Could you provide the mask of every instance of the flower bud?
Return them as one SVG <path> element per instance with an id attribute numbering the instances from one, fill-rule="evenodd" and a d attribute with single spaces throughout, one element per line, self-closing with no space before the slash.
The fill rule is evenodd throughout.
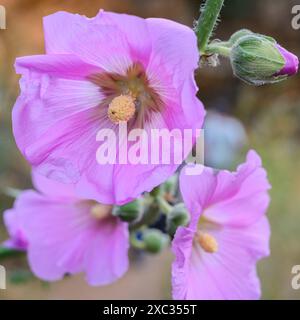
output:
<path id="1" fill-rule="evenodd" d="M 170 202 L 174 201 L 175 196 L 177 191 L 178 185 L 178 175 L 175 174 L 166 181 L 162 186 L 162 190 L 164 194 L 164 198 L 168 201 Z"/>
<path id="2" fill-rule="evenodd" d="M 133 201 L 122 206 L 118 207 L 114 213 L 114 215 L 119 217 L 122 220 L 127 222 L 131 222 L 138 219 L 142 213 L 143 206 L 142 203 L 143 202 L 139 199 L 137 199 Z"/>
<path id="3" fill-rule="evenodd" d="M 176 231 L 179 226 L 186 226 L 189 222 L 190 216 L 184 204 L 183 203 L 179 203 L 173 207 L 172 211 L 168 214 L 167 218 L 167 222 L 166 229 L 168 233 L 170 236 L 174 236 L 174 235 Z"/>
<path id="4" fill-rule="evenodd" d="M 233 46 L 241 37 L 245 37 L 244 36 L 253 34 L 253 32 L 247 29 L 242 29 L 238 31 L 233 34 L 230 38 L 228 42 L 229 47 L 230 46 Z"/>
<path id="5" fill-rule="evenodd" d="M 156 229 L 148 229 L 143 232 L 143 237 L 144 249 L 149 252 L 152 253 L 158 253 L 162 251 L 169 243 L 170 239 L 169 236 Z"/>
<path id="6" fill-rule="evenodd" d="M 291 53 L 279 46 L 273 38 L 250 33 L 248 34 L 237 38 L 231 49 L 230 58 L 232 67 L 235 75 L 242 80 L 250 84 L 256 85 L 260 85 L 277 82 L 285 79 L 289 76 L 296 73 L 298 69 L 298 58 Z"/>

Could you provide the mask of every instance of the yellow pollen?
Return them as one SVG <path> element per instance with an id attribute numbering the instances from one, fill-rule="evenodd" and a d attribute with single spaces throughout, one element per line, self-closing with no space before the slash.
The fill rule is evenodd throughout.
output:
<path id="1" fill-rule="evenodd" d="M 114 208 L 110 205 L 98 204 L 93 205 L 90 212 L 92 216 L 98 220 L 101 220 L 110 216 L 112 212 L 112 208 Z"/>
<path id="2" fill-rule="evenodd" d="M 203 233 L 199 232 L 197 236 L 198 243 L 199 243 L 203 250 L 209 253 L 214 253 L 218 251 L 218 244 L 215 238 L 211 235 L 207 233 Z"/>
<path id="3" fill-rule="evenodd" d="M 114 123 L 118 124 L 119 122 L 126 121 L 126 122 L 130 120 L 134 115 L 136 110 L 135 105 L 135 99 L 130 95 L 121 95 L 114 98 L 109 105 L 108 112 L 108 116 L 110 120 Z"/>

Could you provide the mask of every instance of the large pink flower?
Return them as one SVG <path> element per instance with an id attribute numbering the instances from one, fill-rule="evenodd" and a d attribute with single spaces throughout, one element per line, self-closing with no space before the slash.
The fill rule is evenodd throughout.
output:
<path id="1" fill-rule="evenodd" d="M 188 227 L 178 227 L 173 243 L 173 251 L 176 257 L 172 269 L 173 298 L 178 299 L 256 299 L 260 297 L 260 285 L 256 273 L 256 262 L 261 258 L 269 254 L 269 238 L 270 234 L 269 225 L 265 213 L 269 203 L 268 189 L 270 188 L 265 171 L 262 167 L 260 157 L 253 151 L 249 151 L 247 158 L 247 162 L 238 167 L 237 173 L 231 173 L 227 171 L 222 171 L 215 173 L 211 168 L 205 168 L 203 173 L 199 176 L 189 176 L 182 172 L 180 179 L 182 196 L 191 215 L 191 221 Z"/>
<path id="2" fill-rule="evenodd" d="M 80 272 L 85 272 L 87 276 L 87 282 L 91 285 L 106 285 L 120 278 L 128 270 L 128 256 L 129 240 L 127 224 L 112 215 L 112 206 L 99 204 L 94 201 L 84 200 L 77 198 L 73 189 L 68 185 L 58 183 L 35 174 L 33 177 L 35 186 L 39 192 L 31 190 L 25 191 L 17 198 L 13 209 L 7 210 L 4 214 L 5 222 L 11 237 L 8 243 L 11 247 L 19 249 L 27 249 L 30 266 L 35 275 L 47 281 L 53 281 L 61 279 L 67 273 L 72 274 Z"/>
<path id="3" fill-rule="evenodd" d="M 130 201 L 145 191 L 149 191 L 169 177 L 177 169 L 178 164 L 171 160 L 171 164 L 111 164 L 99 165 L 96 160 L 96 153 L 101 143 L 96 141 L 97 132 L 101 129 L 113 129 L 116 133 L 120 122 L 127 122 L 128 128 L 144 128 L 149 135 L 151 128 L 162 128 L 183 130 L 201 128 L 204 116 L 204 110 L 201 103 L 196 97 L 197 88 L 194 81 L 194 71 L 198 63 L 198 54 L 196 37 L 192 29 L 166 19 L 142 19 L 137 17 L 100 11 L 96 17 L 91 19 L 78 15 L 60 12 L 45 18 L 44 23 L 47 55 L 43 55 L 18 58 L 16 62 L 16 71 L 23 75 L 20 82 L 21 92 L 13 111 L 13 128 L 18 147 L 34 168 L 49 178 L 75 184 L 80 195 L 108 204 L 120 204 Z M 162 151 L 172 153 L 171 149 Z M 184 158 L 189 150 L 185 150 Z"/>

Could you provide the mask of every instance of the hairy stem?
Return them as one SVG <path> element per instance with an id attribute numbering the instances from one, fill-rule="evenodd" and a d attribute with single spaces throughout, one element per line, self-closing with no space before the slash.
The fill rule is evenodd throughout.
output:
<path id="1" fill-rule="evenodd" d="M 198 46 L 200 53 L 201 54 L 205 53 L 207 45 L 210 39 L 212 33 L 216 24 L 222 7 L 224 2 L 224 0 L 207 0 L 202 10 L 201 14 L 197 23 L 196 29 L 195 31 L 197 36 L 198 42 Z"/>
<path id="2" fill-rule="evenodd" d="M 223 56 L 228 57 L 230 56 L 231 48 L 225 45 L 222 45 L 222 43 L 214 43 L 216 44 L 211 44 L 207 46 L 206 50 L 206 54 L 208 54 L 215 53 Z"/>

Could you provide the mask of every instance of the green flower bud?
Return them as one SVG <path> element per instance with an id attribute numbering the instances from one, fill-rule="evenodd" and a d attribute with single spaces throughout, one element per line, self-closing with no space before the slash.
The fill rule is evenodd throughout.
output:
<path id="1" fill-rule="evenodd" d="M 148 229 L 143 232 L 143 237 L 144 249 L 149 252 L 152 253 L 158 253 L 160 252 L 169 244 L 170 240 L 169 236 L 156 229 Z"/>
<path id="2" fill-rule="evenodd" d="M 180 204 L 175 205 L 171 211 L 167 216 L 167 223 L 166 228 L 168 233 L 173 237 L 176 231 L 179 226 L 185 226 L 189 223 L 190 217 L 189 213 L 183 203 L 178 203 Z"/>
<path id="3" fill-rule="evenodd" d="M 261 85 L 269 83 L 274 83 L 286 79 L 286 75 L 276 75 L 285 65 L 285 60 L 279 50 L 274 39 L 256 34 L 249 34 L 240 37 L 236 40 L 231 50 L 230 59 L 235 76 L 248 83 L 254 85 Z"/>
<path id="4" fill-rule="evenodd" d="M 162 192 L 164 196 L 165 200 L 166 200 L 169 202 L 173 202 L 175 199 L 176 194 L 178 187 L 178 174 L 177 176 L 176 174 L 171 177 L 161 186 Z"/>
<path id="5" fill-rule="evenodd" d="M 137 199 L 133 201 L 122 206 L 118 207 L 114 213 L 114 215 L 119 217 L 122 220 L 127 222 L 131 222 L 138 219 L 141 215 L 143 210 L 143 204 L 141 199 Z"/>
<path id="6" fill-rule="evenodd" d="M 253 34 L 253 32 L 247 29 L 242 29 L 238 31 L 233 34 L 230 38 L 228 42 L 228 46 L 232 47 L 241 37 L 245 37 L 244 36 Z"/>

